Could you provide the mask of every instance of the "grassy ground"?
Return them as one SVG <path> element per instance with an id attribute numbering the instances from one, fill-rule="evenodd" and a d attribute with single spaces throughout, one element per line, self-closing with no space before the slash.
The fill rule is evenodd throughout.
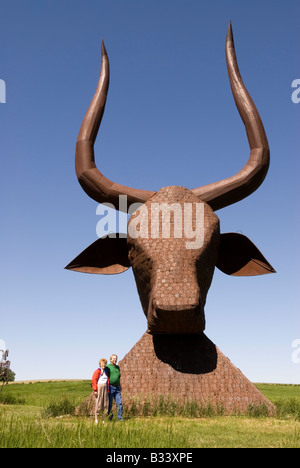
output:
<path id="1" fill-rule="evenodd" d="M 95 447 L 118 448 L 210 448 L 219 447 L 236 448 L 273 447 L 284 448 L 288 447 L 300 448 L 300 386 L 286 385 L 257 384 L 258 389 L 277 405 L 278 411 L 274 417 L 258 416 L 224 416 L 206 415 L 199 418 L 189 417 L 183 414 L 179 417 L 166 414 L 144 417 L 133 417 L 127 414 L 122 422 L 111 421 L 95 426 L 91 418 L 76 417 L 72 416 L 73 409 L 91 392 L 90 381 L 60 381 L 56 382 L 38 382 L 30 384 L 17 384 L 6 386 L 0 396 L 0 448 L 27 447 L 59 447 L 64 448 L 71 447 L 84 448 Z"/>

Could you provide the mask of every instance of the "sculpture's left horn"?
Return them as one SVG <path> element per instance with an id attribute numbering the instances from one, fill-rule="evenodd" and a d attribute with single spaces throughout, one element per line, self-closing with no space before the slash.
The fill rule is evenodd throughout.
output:
<path id="1" fill-rule="evenodd" d="M 79 133 L 76 146 L 75 163 L 76 173 L 80 184 L 87 194 L 96 201 L 100 203 L 108 202 L 113 204 L 116 209 L 120 209 L 119 204 L 119 195 L 127 195 L 128 205 L 137 202 L 143 203 L 149 199 L 155 192 L 140 190 L 127 187 L 113 182 L 108 179 L 97 169 L 94 158 L 94 145 L 104 112 L 109 85 L 109 59 L 103 41 L 101 41 L 102 47 L 102 59 L 100 76 L 96 91 L 84 118 Z"/>
<path id="2" fill-rule="evenodd" d="M 261 185 L 268 171 L 270 158 L 269 146 L 263 125 L 259 114 L 252 99 L 243 82 L 239 71 L 235 51 L 231 23 L 229 25 L 226 41 L 226 58 L 229 78 L 232 91 L 237 108 L 244 123 L 250 148 L 250 156 L 248 161 L 241 171 L 235 175 L 226 179 L 192 190 L 196 195 L 211 206 L 213 210 L 217 210 L 239 201 L 251 194 Z"/>

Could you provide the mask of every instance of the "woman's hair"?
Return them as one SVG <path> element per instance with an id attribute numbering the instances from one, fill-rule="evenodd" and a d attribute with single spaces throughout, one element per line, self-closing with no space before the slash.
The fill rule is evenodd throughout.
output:
<path id="1" fill-rule="evenodd" d="M 101 367 L 101 363 L 104 362 L 106 367 L 107 362 L 107 359 L 103 358 L 101 360 L 100 358 L 99 364 Z"/>

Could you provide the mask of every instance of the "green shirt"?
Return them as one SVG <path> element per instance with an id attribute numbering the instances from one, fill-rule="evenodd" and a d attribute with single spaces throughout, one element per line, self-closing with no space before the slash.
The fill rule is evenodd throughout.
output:
<path id="1" fill-rule="evenodd" d="M 108 364 L 107 367 L 108 367 L 110 371 L 110 375 L 109 380 L 110 384 L 114 386 L 119 386 L 120 384 L 120 378 L 121 374 L 120 373 L 120 369 L 118 365 L 114 366 L 113 364 Z"/>

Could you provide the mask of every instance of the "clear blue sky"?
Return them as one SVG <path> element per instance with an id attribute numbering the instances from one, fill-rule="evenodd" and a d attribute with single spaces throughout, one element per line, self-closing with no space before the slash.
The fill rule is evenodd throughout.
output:
<path id="1" fill-rule="evenodd" d="M 138 297 L 132 271 L 115 276 L 85 275 L 64 270 L 64 266 L 96 239 L 97 204 L 80 189 L 74 171 L 74 149 L 81 122 L 97 84 L 101 57 L 100 39 L 104 39 L 111 63 L 111 82 L 105 114 L 95 149 L 98 166 L 107 177 L 125 185 L 152 190 L 169 185 L 179 185 L 192 188 L 228 177 L 239 171 L 248 159 L 249 150 L 244 128 L 234 103 L 227 76 L 224 48 L 228 22 L 232 21 L 239 66 L 245 82 L 261 114 L 271 149 L 271 166 L 264 184 L 246 200 L 217 212 L 223 232 L 242 232 L 253 241 L 276 270 L 278 274 L 235 279 L 216 270 L 206 305 L 207 335 L 252 382 L 300 383 L 300 364 L 292 361 L 292 342 L 300 338 L 299 297 L 299 139 L 300 104 L 291 101 L 293 79 L 300 79 L 299 40 L 300 1 L 253 0 L 246 2 L 225 0 L 79 0 L 12 0 L 8 2 L 0 1 L 0 78 L 6 82 L 6 104 L 0 104 L 1 205 L 1 308 L 0 339 L 6 342 L 17 379 L 90 378 L 99 359 L 116 352 L 121 360 L 146 330 L 146 322 Z"/>

